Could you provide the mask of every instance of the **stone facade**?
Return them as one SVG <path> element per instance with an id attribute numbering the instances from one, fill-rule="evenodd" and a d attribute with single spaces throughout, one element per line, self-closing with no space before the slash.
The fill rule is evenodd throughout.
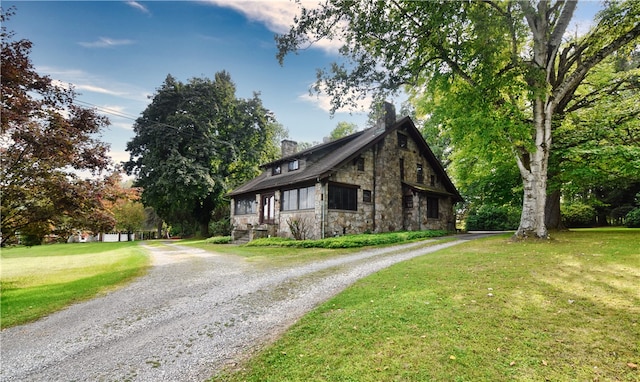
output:
<path id="1" fill-rule="evenodd" d="M 293 221 L 306 239 L 313 239 L 356 233 L 435 229 L 455 230 L 454 204 L 462 199 L 409 118 L 398 123 L 388 122 L 386 127 L 378 126 L 334 143 L 328 143 L 297 154 L 290 151 L 296 147 L 291 141 L 282 144 L 289 151 L 283 159 L 264 166 L 264 172 L 260 177 L 232 192 L 231 219 L 234 229 L 232 238 L 236 241 L 246 241 L 261 237 L 276 236 L 293 237 L 290 226 Z"/>

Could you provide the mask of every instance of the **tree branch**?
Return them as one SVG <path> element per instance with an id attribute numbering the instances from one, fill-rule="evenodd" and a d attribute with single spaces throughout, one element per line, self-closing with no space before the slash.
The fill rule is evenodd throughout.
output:
<path id="1" fill-rule="evenodd" d="M 585 78 L 589 70 L 599 63 L 605 58 L 623 46 L 632 41 L 640 36 L 640 22 L 627 32 L 621 35 L 609 44 L 605 46 L 591 56 L 584 60 L 565 81 L 552 91 L 553 102 L 557 105 L 564 97 L 571 96 L 577 87 Z"/>

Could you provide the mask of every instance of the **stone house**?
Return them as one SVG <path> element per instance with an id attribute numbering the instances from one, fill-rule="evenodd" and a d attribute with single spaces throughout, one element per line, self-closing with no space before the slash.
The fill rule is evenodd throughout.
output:
<path id="1" fill-rule="evenodd" d="M 263 171 L 260 175 L 230 192 L 232 235 L 234 242 L 245 242 L 255 238 L 273 236 L 293 237 L 292 228 L 299 230 L 298 235 L 308 239 L 314 239 L 349 234 L 432 229 L 455 230 L 455 218 L 454 205 L 463 199 L 411 119 L 406 117 L 396 122 L 395 111 L 392 105 L 387 104 L 385 117 L 375 127 L 298 152 L 296 141 L 282 140 L 282 158 L 261 166 Z"/>

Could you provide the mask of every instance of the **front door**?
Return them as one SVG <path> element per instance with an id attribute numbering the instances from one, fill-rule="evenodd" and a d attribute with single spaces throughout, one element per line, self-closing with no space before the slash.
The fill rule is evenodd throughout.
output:
<path id="1" fill-rule="evenodd" d="M 260 222 L 263 224 L 275 224 L 275 193 L 269 193 L 267 194 L 263 194 L 261 198 L 261 215 Z"/>

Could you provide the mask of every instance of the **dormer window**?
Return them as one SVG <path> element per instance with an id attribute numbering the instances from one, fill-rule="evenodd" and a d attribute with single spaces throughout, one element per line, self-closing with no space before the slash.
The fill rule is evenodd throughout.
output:
<path id="1" fill-rule="evenodd" d="M 277 175 L 281 174 L 281 166 L 279 165 L 274 165 L 276 166 L 272 167 L 272 175 Z"/>
<path id="2" fill-rule="evenodd" d="M 290 161 L 288 164 L 288 171 L 294 171 L 299 169 L 299 162 L 296 158 L 296 160 Z"/>

